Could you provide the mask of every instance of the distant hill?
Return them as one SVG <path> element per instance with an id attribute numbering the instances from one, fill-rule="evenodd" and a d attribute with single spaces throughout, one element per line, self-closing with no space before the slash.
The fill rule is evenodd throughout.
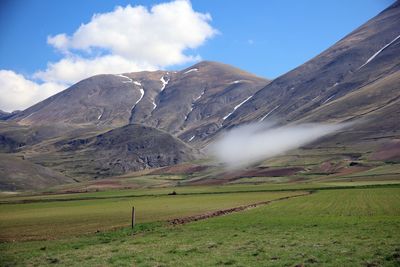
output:
<path id="1" fill-rule="evenodd" d="M 122 174 L 127 172 L 172 165 L 195 159 L 198 154 L 198 151 L 190 147 L 180 140 L 165 132 L 149 127 L 140 125 L 130 124 L 107 132 L 86 137 L 74 138 L 69 138 L 53 142 L 48 142 L 26 150 L 26 158 L 32 162 L 46 166 L 63 173 L 68 176 L 80 179 L 86 179 L 106 177 Z"/>
<path id="2" fill-rule="evenodd" d="M 0 189 L 5 191 L 26 190 L 35 190 L 57 185 L 75 182 L 72 178 L 67 177 L 53 170 L 34 163 L 12 154 L 0 154 Z"/>
<path id="3" fill-rule="evenodd" d="M 7 112 L 5 112 L 1 110 L 0 111 L 0 120 L 5 120 L 9 118 L 11 114 Z"/>
<path id="4" fill-rule="evenodd" d="M 204 61 L 184 70 L 177 72 L 173 71 L 169 72 L 164 71 L 129 73 L 118 75 L 98 75 L 84 80 L 59 93 L 21 112 L 9 119 L 27 125 L 49 125 L 54 123 L 79 124 L 90 124 L 103 126 L 118 127 L 131 123 L 141 124 L 158 128 L 179 136 L 182 140 L 194 142 L 205 137 L 221 128 L 225 117 L 237 106 L 254 94 L 268 83 L 268 81 L 228 65 L 220 63 Z"/>
<path id="5" fill-rule="evenodd" d="M 20 111 L 7 112 L 0 110 L 0 121 L 9 119 L 10 118 L 18 114 Z"/>

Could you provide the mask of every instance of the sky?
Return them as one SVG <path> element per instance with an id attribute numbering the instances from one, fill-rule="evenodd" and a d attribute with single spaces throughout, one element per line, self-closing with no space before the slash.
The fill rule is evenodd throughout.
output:
<path id="1" fill-rule="evenodd" d="M 227 63 L 263 77 L 271 79 L 279 76 L 312 58 L 393 3 L 393 0 L 338 0 L 332 1 L 310 0 L 246 0 L 225 1 L 221 0 L 156 0 L 120 0 L 112 1 L 90 0 L 0 0 L 0 109 L 6 111 L 24 109 L 50 96 L 87 77 L 101 73 L 120 73 L 154 69 L 179 70 L 203 60 L 209 60 Z"/>

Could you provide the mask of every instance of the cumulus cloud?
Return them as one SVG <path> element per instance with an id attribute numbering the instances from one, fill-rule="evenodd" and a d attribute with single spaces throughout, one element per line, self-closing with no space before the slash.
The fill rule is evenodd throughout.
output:
<path id="1" fill-rule="evenodd" d="M 234 170 L 241 169 L 264 160 L 284 153 L 288 151 L 309 143 L 325 135 L 338 131 L 343 128 L 349 126 L 349 124 L 308 124 L 289 126 L 276 127 L 272 124 L 260 123 L 253 123 L 235 128 L 226 133 L 215 142 L 208 147 L 208 152 L 229 169 Z"/>
<path id="2" fill-rule="evenodd" d="M 68 82 L 74 82 L 91 75 L 102 73 L 117 73 L 141 70 L 152 70 L 198 60 L 201 56 L 187 54 L 187 50 L 197 48 L 218 32 L 208 23 L 212 20 L 210 15 L 194 11 L 189 1 L 183 0 L 177 0 L 172 2 L 159 4 L 149 9 L 143 6 L 134 6 L 118 7 L 111 12 L 94 15 L 89 23 L 81 25 L 70 37 L 64 33 L 48 37 L 48 43 L 67 56 L 61 61 L 49 64 L 47 70 L 38 72 L 35 76 L 46 81 L 59 79 Z"/>
<path id="3" fill-rule="evenodd" d="M 60 91 L 64 88 L 64 85 L 57 83 L 48 82 L 40 84 L 34 82 L 26 79 L 21 75 L 14 72 L 10 70 L 0 70 L 0 109 L 10 112 L 16 110 L 22 110 L 28 107 L 32 104 L 44 99 Z"/>
<path id="4" fill-rule="evenodd" d="M 75 83 L 83 79 L 97 74 L 116 73 L 132 72 L 144 70 L 153 70 L 154 67 L 147 65 L 141 65 L 117 55 L 108 55 L 89 59 L 73 56 L 69 56 L 55 63 L 49 63 L 47 70 L 36 72 L 33 77 L 48 82 L 52 82 L 70 84 Z"/>
<path id="5" fill-rule="evenodd" d="M 190 49 L 194 49 L 200 46 L 208 39 L 214 36 L 217 32 L 210 24 L 211 18 L 209 14 L 194 11 L 189 0 L 176 0 L 171 2 L 158 4 L 149 9 L 143 6 L 135 6 L 117 7 L 112 11 L 107 13 L 95 14 L 88 23 L 82 25 L 70 35 L 63 33 L 48 37 L 47 42 L 63 56 L 58 62 L 48 62 L 46 70 L 39 70 L 34 73 L 30 80 L 17 73 L 3 72 L 17 79 L 13 84 L 19 88 L 14 87 L 13 92 L 20 92 L 17 100 L 11 97 L 11 93 L 1 95 L 0 109 L 9 110 L 13 107 L 24 108 L 78 81 L 93 75 L 107 73 L 120 73 L 160 69 L 171 66 L 199 60 L 200 56 L 196 54 L 190 54 Z M 7 90 L 8 87 L 3 86 L 2 91 Z M 7 106 L 2 104 L 7 101 Z M 6 80 L 1 83 L 8 83 Z"/>

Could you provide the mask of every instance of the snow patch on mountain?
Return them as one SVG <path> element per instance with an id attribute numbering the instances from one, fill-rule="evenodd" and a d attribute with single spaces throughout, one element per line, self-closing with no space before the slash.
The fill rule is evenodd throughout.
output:
<path id="1" fill-rule="evenodd" d="M 142 88 L 138 89 L 140 90 L 141 95 L 139 99 L 137 100 L 135 104 L 138 104 L 142 99 L 144 95 L 144 89 Z"/>
<path id="2" fill-rule="evenodd" d="M 191 72 L 196 72 L 199 70 L 196 68 L 192 68 L 194 69 L 191 69 L 183 73 L 183 74 L 187 74 Z"/>
<path id="3" fill-rule="evenodd" d="M 274 111 L 281 106 L 279 105 L 275 107 L 260 119 L 259 121 L 262 121 L 267 117 Z"/>
<path id="4" fill-rule="evenodd" d="M 327 99 L 322 103 L 324 104 L 331 100 L 336 94 L 331 95 L 328 99 Z"/>
<path id="5" fill-rule="evenodd" d="M 224 121 L 228 118 L 241 106 L 253 97 L 253 95 L 249 97 L 234 107 L 234 110 L 228 114 L 224 117 L 223 116 L 223 121 Z"/>
<path id="6" fill-rule="evenodd" d="M 169 81 L 169 79 L 167 80 L 164 79 L 164 77 L 163 75 L 160 79 L 161 83 L 162 81 L 162 86 L 160 90 L 161 91 L 163 91 L 167 85 Z"/>
<path id="7" fill-rule="evenodd" d="M 400 38 L 400 35 L 399 35 L 396 37 L 390 42 L 384 46 L 374 54 L 362 65 L 357 69 L 360 69 L 366 65 L 370 62 L 384 50 L 394 43 L 394 42 Z"/>
<path id="8" fill-rule="evenodd" d="M 231 84 L 236 84 L 244 82 L 244 80 L 236 80 L 230 83 Z"/>
<path id="9" fill-rule="evenodd" d="M 194 99 L 194 102 L 196 102 L 204 95 L 205 91 L 205 89 L 199 96 Z"/>
<path id="10" fill-rule="evenodd" d="M 133 83 L 133 80 L 129 77 L 122 74 L 115 74 L 114 76 L 123 78 L 129 80 L 127 81 L 123 81 L 123 83 Z"/>

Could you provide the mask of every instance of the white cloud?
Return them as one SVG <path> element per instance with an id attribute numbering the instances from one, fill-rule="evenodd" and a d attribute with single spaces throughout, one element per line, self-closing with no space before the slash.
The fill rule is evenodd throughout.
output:
<path id="1" fill-rule="evenodd" d="M 32 81 L 26 79 L 21 75 L 14 72 L 10 70 L 0 70 L 0 109 L 8 112 L 16 110 L 22 110 L 37 102 L 42 100 L 60 91 L 66 87 L 60 84 L 56 83 L 49 82 L 40 84 L 40 85 Z"/>
<path id="2" fill-rule="evenodd" d="M 93 75 L 105 73 L 119 73 L 158 69 L 170 66 L 200 60 L 199 55 L 189 53 L 190 49 L 194 49 L 200 46 L 208 39 L 214 36 L 217 32 L 210 24 L 211 15 L 194 11 L 189 0 L 177 0 L 156 5 L 149 9 L 143 6 L 135 6 L 117 7 L 111 12 L 94 15 L 88 23 L 82 25 L 72 34 L 61 33 L 54 36 L 49 36 L 47 42 L 63 55 L 62 59 L 56 62 L 49 62 L 46 69 L 36 71 L 32 77 L 35 81 L 29 80 L 14 72 L 3 70 L 0 78 L 2 86 L 0 100 L 0 109 L 9 110 L 16 107 L 20 109 L 33 104 L 66 86 Z M 15 79 L 15 81 L 6 81 L 4 76 Z"/>
<path id="3" fill-rule="evenodd" d="M 147 65 L 140 65 L 132 61 L 130 61 L 120 56 L 114 55 L 108 55 L 99 57 L 91 59 L 73 56 L 68 56 L 61 60 L 55 63 L 49 63 L 48 68 L 44 71 L 39 71 L 34 74 L 34 78 L 36 78 L 48 82 L 64 83 L 69 84 L 75 83 L 83 79 L 97 74 L 114 73 L 119 73 L 140 71 L 145 69 L 153 71 L 154 67 Z"/>
<path id="4" fill-rule="evenodd" d="M 333 133 L 351 125 L 350 123 L 334 124 L 310 124 L 296 125 L 276 127 L 272 124 L 260 123 L 251 123 L 253 124 L 242 125 L 232 129 L 224 134 L 217 140 L 208 146 L 208 152 L 229 169 L 234 170 L 247 167 L 269 158 L 283 154 L 288 151 L 312 142 L 323 136 Z"/>
<path id="5" fill-rule="evenodd" d="M 48 43 L 67 56 L 61 61 L 49 64 L 47 70 L 36 73 L 35 77 L 48 81 L 54 81 L 59 79 L 65 82 L 73 83 L 85 77 L 102 73 L 114 73 L 129 72 L 141 70 L 152 70 L 172 65 L 181 64 L 198 60 L 199 56 L 185 53 L 189 49 L 197 48 L 218 32 L 209 25 L 211 18 L 210 14 L 205 14 L 194 11 L 189 1 L 183 0 L 177 0 L 172 2 L 155 5 L 150 10 L 142 6 L 134 6 L 118 7 L 112 12 L 94 15 L 89 23 L 81 25 L 70 37 L 64 33 L 48 37 Z M 102 54 L 100 57 L 96 53 Z"/>

